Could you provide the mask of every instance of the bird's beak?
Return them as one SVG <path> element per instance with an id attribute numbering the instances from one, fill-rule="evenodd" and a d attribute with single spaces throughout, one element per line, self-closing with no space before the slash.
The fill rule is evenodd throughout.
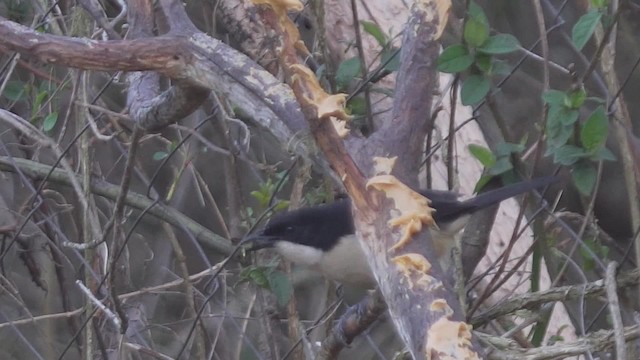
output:
<path id="1" fill-rule="evenodd" d="M 275 244 L 276 237 L 264 235 L 262 231 L 259 231 L 255 233 L 247 236 L 241 240 L 245 247 L 245 251 L 250 252 L 266 248 L 272 248 Z"/>

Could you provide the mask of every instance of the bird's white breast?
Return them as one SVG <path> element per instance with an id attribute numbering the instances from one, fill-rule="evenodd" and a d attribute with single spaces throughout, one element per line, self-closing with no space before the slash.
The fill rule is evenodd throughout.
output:
<path id="1" fill-rule="evenodd" d="M 288 260 L 306 266 L 316 266 L 321 260 L 323 256 L 323 252 L 319 249 L 286 241 L 279 241 L 275 243 L 275 248 L 278 253 Z"/>
<path id="2" fill-rule="evenodd" d="M 342 237 L 338 243 L 329 251 L 323 255 L 323 259 L 319 264 L 319 269 L 329 278 L 342 283 L 363 288 L 373 288 L 376 284 L 374 277 L 364 253 L 357 238 L 353 235 Z"/>
<path id="3" fill-rule="evenodd" d="M 363 251 L 354 235 L 342 237 L 339 241 L 333 248 L 326 252 L 319 249 L 285 241 L 280 241 L 276 243 L 275 248 L 283 257 L 295 263 L 317 269 L 321 272 L 329 279 L 346 284 L 364 288 L 371 288 L 375 286 L 375 280 Z"/>

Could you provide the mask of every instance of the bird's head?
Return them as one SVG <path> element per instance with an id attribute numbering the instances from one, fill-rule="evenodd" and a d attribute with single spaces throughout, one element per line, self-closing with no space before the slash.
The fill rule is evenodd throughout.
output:
<path id="1" fill-rule="evenodd" d="M 265 248 L 276 247 L 282 242 L 311 247 L 326 251 L 332 248 L 340 237 L 354 232 L 353 223 L 351 217 L 349 203 L 344 199 L 331 204 L 308 208 L 304 208 L 299 210 L 275 215 L 264 228 L 244 239 L 249 246 L 249 251 L 257 250 Z"/>

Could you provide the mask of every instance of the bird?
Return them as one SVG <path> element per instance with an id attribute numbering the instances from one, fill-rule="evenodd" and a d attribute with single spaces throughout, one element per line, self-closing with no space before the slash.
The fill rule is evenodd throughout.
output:
<path id="1" fill-rule="evenodd" d="M 351 209 L 351 201 L 347 198 L 337 200 L 329 204 L 306 207 L 300 209 L 278 214 L 272 217 L 264 228 L 244 238 L 243 243 L 248 244 L 247 251 L 254 251 L 266 248 L 272 248 L 284 258 L 296 264 L 306 266 L 321 273 L 327 278 L 343 284 L 363 288 L 374 288 L 376 283 L 366 257 L 355 234 L 355 229 Z M 512 184 L 493 190 L 487 191 L 467 200 L 459 201 L 459 193 L 430 189 L 418 191 L 431 201 L 430 207 L 434 209 L 432 216 L 437 226 L 430 228 L 432 237 L 443 243 L 449 241 L 453 244 L 454 238 L 464 227 L 472 214 L 480 210 L 520 194 L 549 185 L 557 181 L 555 176 L 537 178 Z"/>

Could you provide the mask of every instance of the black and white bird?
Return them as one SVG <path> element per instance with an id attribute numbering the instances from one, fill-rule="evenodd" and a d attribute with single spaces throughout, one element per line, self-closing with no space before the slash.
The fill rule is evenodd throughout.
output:
<path id="1" fill-rule="evenodd" d="M 351 203 L 349 199 L 341 199 L 330 204 L 308 207 L 274 216 L 263 229 L 245 239 L 244 243 L 250 243 L 249 251 L 272 247 L 282 256 L 292 262 L 309 267 L 320 272 L 329 279 L 353 286 L 368 288 L 375 286 L 375 280 L 363 251 L 356 236 L 351 210 Z M 431 201 L 430 206 L 436 211 L 432 214 L 438 228 L 430 228 L 431 236 L 441 241 L 454 241 L 454 236 L 462 230 L 473 213 L 512 197 L 550 184 L 556 181 L 557 177 L 541 177 L 532 180 L 516 183 L 482 193 L 468 200 L 459 201 L 457 193 L 445 191 L 425 190 L 419 192 Z"/>

